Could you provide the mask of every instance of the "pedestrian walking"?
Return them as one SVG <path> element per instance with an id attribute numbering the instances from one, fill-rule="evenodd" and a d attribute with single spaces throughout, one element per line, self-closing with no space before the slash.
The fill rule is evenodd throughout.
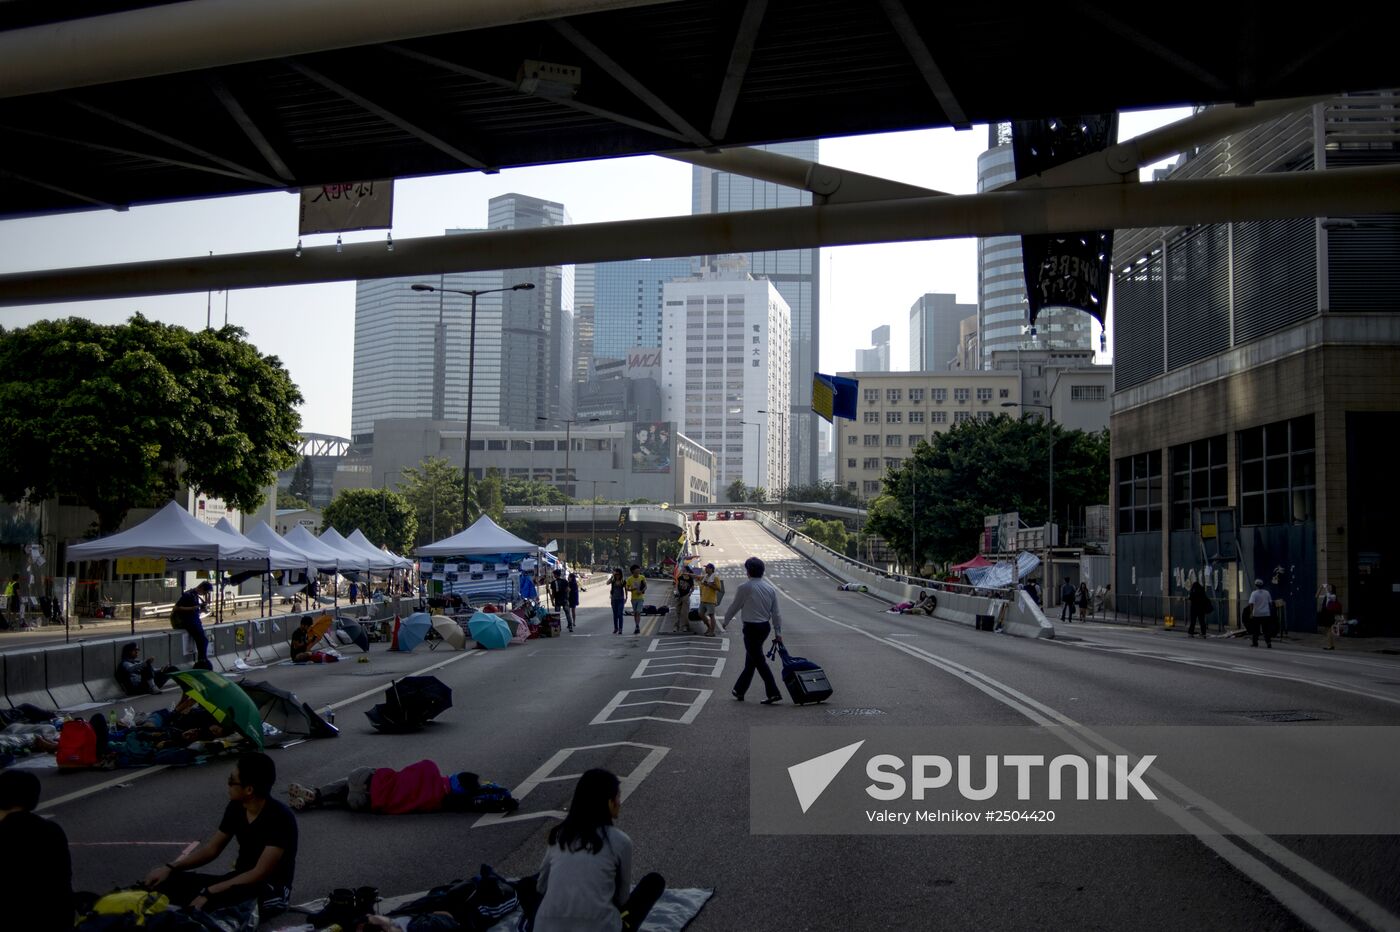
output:
<path id="1" fill-rule="evenodd" d="M 4 597 L 7 610 L 12 613 L 18 613 L 20 606 L 20 596 L 18 590 L 20 578 L 18 574 L 12 574 L 11 578 L 6 584 L 4 590 Z"/>
<path id="2" fill-rule="evenodd" d="M 1207 628 L 1206 615 L 1213 610 L 1213 605 L 1202 583 L 1198 580 L 1192 584 L 1189 591 L 1188 598 L 1189 621 L 1188 626 L 1188 637 L 1194 637 L 1197 624 L 1199 623 L 1202 638 L 1207 638 Z"/>
<path id="3" fill-rule="evenodd" d="M 613 634 L 618 635 L 623 634 L 623 628 L 627 595 L 627 588 L 621 567 L 615 567 L 609 579 L 609 590 L 610 600 L 613 616 Z"/>
<path id="4" fill-rule="evenodd" d="M 734 616 L 742 610 L 741 617 L 745 650 L 745 665 L 731 693 L 736 700 L 743 700 L 755 672 L 762 678 L 767 695 L 761 704 L 775 704 L 782 699 L 765 654 L 765 643 L 771 630 L 775 644 L 782 644 L 779 598 L 776 588 L 763 578 L 765 563 L 756 556 L 747 559 L 744 564 L 748 579 L 737 588 L 735 598 L 726 611 L 723 626 L 726 630 Z"/>
<path id="5" fill-rule="evenodd" d="M 676 619 L 674 626 L 674 633 L 681 633 L 688 632 L 689 622 L 690 601 L 695 588 L 695 578 L 686 567 L 682 566 L 675 583 L 673 595 L 675 606 Z"/>
<path id="6" fill-rule="evenodd" d="M 705 574 L 700 581 L 700 610 L 702 618 L 706 625 L 706 637 L 713 637 L 717 636 L 716 623 L 716 616 L 717 606 L 724 592 L 724 582 L 717 575 L 714 563 L 708 563 L 705 567 Z"/>
<path id="7" fill-rule="evenodd" d="M 210 581 L 204 580 L 194 587 L 183 592 L 175 603 L 171 613 L 171 624 L 173 628 L 184 631 L 194 644 L 197 656 L 195 666 L 207 669 L 213 669 L 207 657 L 208 647 L 208 638 L 202 624 L 202 613 L 207 610 L 209 597 L 214 587 Z"/>
<path id="8" fill-rule="evenodd" d="M 1088 616 L 1090 604 L 1090 592 L 1086 582 L 1082 581 L 1079 586 L 1076 592 L 1076 601 L 1079 612 L 1081 622 L 1085 620 Z"/>
<path id="9" fill-rule="evenodd" d="M 555 569 L 549 582 L 549 590 L 552 608 L 560 615 L 561 621 L 567 622 L 568 618 L 569 596 L 568 580 L 564 577 L 562 570 Z M 568 630 L 572 630 L 572 624 L 568 623 Z"/>
<path id="10" fill-rule="evenodd" d="M 1272 599 L 1262 579 L 1256 579 L 1246 607 L 1248 613 L 1246 626 L 1252 638 L 1252 646 L 1257 647 L 1260 634 L 1264 636 L 1266 647 L 1271 648 L 1271 640 L 1276 630 L 1272 609 Z"/>
<path id="11" fill-rule="evenodd" d="M 358 583 L 356 581 L 352 581 L 350 585 L 348 593 L 349 601 L 350 605 L 356 605 L 358 602 L 360 591 Z"/>
<path id="12" fill-rule="evenodd" d="M 568 630 L 573 631 L 575 627 L 577 610 L 579 604 L 581 588 L 579 584 L 577 574 L 572 572 L 568 574 L 566 605 L 566 610 L 568 621 Z"/>
<path id="13" fill-rule="evenodd" d="M 1061 621 L 1073 622 L 1076 597 L 1076 590 L 1071 581 L 1070 577 L 1066 576 L 1060 591 L 1061 605 L 1062 603 Z"/>
<path id="14" fill-rule="evenodd" d="M 626 579 L 624 583 L 631 600 L 631 608 L 634 620 L 634 634 L 640 634 L 640 620 L 645 600 L 646 584 L 645 578 L 640 572 L 640 567 L 637 563 L 630 566 L 630 574 Z"/>

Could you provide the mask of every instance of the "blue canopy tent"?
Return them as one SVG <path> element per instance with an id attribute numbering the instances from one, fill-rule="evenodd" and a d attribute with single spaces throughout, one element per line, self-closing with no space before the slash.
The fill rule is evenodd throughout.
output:
<path id="1" fill-rule="evenodd" d="M 514 535 L 502 528 L 487 515 L 483 515 L 467 529 L 441 541 L 421 547 L 417 552 L 423 564 L 422 573 L 433 581 L 443 594 L 461 596 L 474 603 L 490 600 L 512 601 L 518 598 L 522 561 L 540 554 L 539 547 Z"/>

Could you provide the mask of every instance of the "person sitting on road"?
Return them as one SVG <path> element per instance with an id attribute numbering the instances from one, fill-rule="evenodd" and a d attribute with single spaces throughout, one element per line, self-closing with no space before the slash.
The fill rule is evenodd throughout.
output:
<path id="1" fill-rule="evenodd" d="M 342 779 L 317 787 L 294 783 L 288 785 L 289 802 L 293 809 L 344 808 L 351 811 L 393 815 L 436 811 L 509 812 L 517 809 L 518 803 L 505 788 L 490 782 L 482 783 L 477 774 L 464 771 L 445 776 L 434 761 L 425 759 L 398 770 L 390 768 L 357 768 Z"/>
<path id="2" fill-rule="evenodd" d="M 122 647 L 121 656 L 115 675 L 118 683 L 126 695 L 159 694 L 165 681 L 165 672 L 155 670 L 153 658 L 140 659 L 140 645 L 135 642 L 129 642 Z"/>
<path id="3" fill-rule="evenodd" d="M 214 910 L 256 898 L 263 921 L 285 910 L 289 904 L 298 846 L 298 829 L 294 814 L 286 805 L 269 797 L 276 778 L 275 763 L 264 753 L 250 752 L 241 755 L 228 778 L 228 802 L 216 831 L 198 847 L 148 872 L 143 885 L 166 894 L 173 903 L 206 910 Z M 195 873 L 191 869 L 213 862 L 236 839 L 239 850 L 233 869 L 222 874 Z"/>
<path id="4" fill-rule="evenodd" d="M 303 663 L 311 660 L 310 653 L 311 645 L 310 638 L 312 621 L 310 616 L 302 616 L 298 628 L 292 632 L 289 643 L 290 657 L 293 662 Z"/>
<path id="5" fill-rule="evenodd" d="M 545 855 L 538 874 L 518 881 L 516 888 L 528 927 L 537 932 L 557 930 L 596 930 L 610 932 L 630 932 L 639 928 L 665 889 L 665 881 L 658 873 L 647 873 L 633 889 L 631 882 L 633 844 L 630 837 L 613 825 L 621 810 L 620 780 L 605 769 L 590 769 L 579 778 L 566 818 L 549 831 Z"/>

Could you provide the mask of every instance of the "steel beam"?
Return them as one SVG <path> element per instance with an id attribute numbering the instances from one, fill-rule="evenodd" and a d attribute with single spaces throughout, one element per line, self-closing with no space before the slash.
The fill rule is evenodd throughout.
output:
<path id="1" fill-rule="evenodd" d="M 920 197 L 856 203 L 650 219 L 397 240 L 393 252 L 376 243 L 250 253 L 0 275 L 0 306 L 180 293 L 647 258 L 719 254 L 921 240 L 1170 226 L 1334 214 L 1400 212 L 1400 165 L 1176 181 L 990 192 L 976 195 Z"/>
<path id="2" fill-rule="evenodd" d="M 713 152 L 701 151 L 656 153 L 664 157 L 698 166 L 739 175 L 811 192 L 816 204 L 830 204 L 912 197 L 941 196 L 943 192 L 833 167 L 755 148 L 733 148 Z"/>

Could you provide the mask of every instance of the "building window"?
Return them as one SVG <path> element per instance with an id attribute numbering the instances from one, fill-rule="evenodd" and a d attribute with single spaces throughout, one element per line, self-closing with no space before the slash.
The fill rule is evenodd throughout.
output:
<path id="1" fill-rule="evenodd" d="M 923 435 L 909 435 L 908 439 L 909 441 L 909 446 L 911 449 L 924 440 Z"/>
<path id="2" fill-rule="evenodd" d="M 1106 388 L 1102 385 L 1071 385 L 1071 401 L 1096 402 L 1106 401 Z"/>
<path id="3" fill-rule="evenodd" d="M 1227 446 L 1225 434 L 1170 448 L 1169 455 L 1171 476 L 1170 493 L 1170 530 L 1189 530 L 1194 528 L 1194 509 L 1206 507 L 1222 507 L 1228 504 L 1227 489 Z"/>
<path id="4" fill-rule="evenodd" d="M 1238 432 L 1240 525 L 1275 525 L 1312 521 L 1315 515 L 1314 421 L 1312 414 Z"/>
<path id="5" fill-rule="evenodd" d="M 896 468 L 902 463 L 901 459 L 893 457 L 886 457 L 884 460 L 884 467 L 887 469 Z"/>
<path id="6" fill-rule="evenodd" d="M 976 390 L 976 396 L 978 400 L 985 403 L 991 400 L 992 396 L 992 388 L 988 387 L 978 387 Z"/>
<path id="7" fill-rule="evenodd" d="M 848 445 L 855 445 L 858 441 L 858 437 L 854 434 L 848 434 L 847 439 Z"/>
<path id="8" fill-rule="evenodd" d="M 893 447 L 902 445 L 902 435 L 895 434 L 893 435 L 886 435 L 885 440 L 885 445 Z"/>
<path id="9" fill-rule="evenodd" d="M 947 411 L 933 411 L 930 415 L 932 423 L 947 423 Z"/>
<path id="10" fill-rule="evenodd" d="M 487 440 L 487 449 L 491 450 L 502 451 L 507 449 L 507 442 L 504 439 L 500 440 Z"/>
<path id="11" fill-rule="evenodd" d="M 879 401 L 879 389 L 865 388 L 863 392 L 864 401 L 870 403 L 874 403 Z"/>
<path id="12" fill-rule="evenodd" d="M 934 388 L 932 391 L 932 399 L 934 403 L 944 403 L 947 398 L 947 392 L 946 388 Z"/>
<path id="13" fill-rule="evenodd" d="M 863 460 L 863 468 L 869 470 L 880 469 L 880 458 L 876 457 L 868 457 Z"/>
<path id="14" fill-rule="evenodd" d="M 956 403 L 965 403 L 969 400 L 970 394 L 970 390 L 967 388 L 954 388 L 954 398 Z"/>
<path id="15" fill-rule="evenodd" d="M 886 400 L 890 403 L 898 403 L 901 401 L 902 389 L 886 389 Z"/>
<path id="16" fill-rule="evenodd" d="M 870 424 L 871 423 L 879 423 L 879 411 L 864 411 L 864 423 Z"/>
<path id="17" fill-rule="evenodd" d="M 886 423 L 902 423 L 903 419 L 902 411 L 886 411 Z"/>
<path id="18" fill-rule="evenodd" d="M 855 458 L 847 458 L 847 468 L 852 469 L 856 468 L 858 460 Z"/>
<path id="19" fill-rule="evenodd" d="M 971 413 L 966 411 L 959 411 L 954 413 L 954 423 L 958 424 L 966 422 L 971 419 Z"/>
<path id="20" fill-rule="evenodd" d="M 925 389 L 921 388 L 911 388 L 909 391 L 909 401 L 912 403 L 922 403 L 924 399 Z"/>
<path id="21" fill-rule="evenodd" d="M 878 447 L 880 438 L 879 435 L 864 435 L 864 446 L 871 447 Z"/>
<path id="22" fill-rule="evenodd" d="M 1137 533 L 1162 530 L 1161 504 L 1162 492 L 1161 455 L 1159 450 L 1122 458 L 1117 461 L 1117 483 L 1118 533 Z"/>
<path id="23" fill-rule="evenodd" d="M 857 491 L 858 487 L 858 483 L 854 480 L 850 480 L 847 484 L 848 490 L 853 491 Z"/>
<path id="24" fill-rule="evenodd" d="M 881 482 L 878 480 L 866 480 L 864 483 L 864 493 L 878 493 L 881 488 Z"/>
<path id="25" fill-rule="evenodd" d="M 999 390 L 999 398 L 1004 399 L 1009 398 L 1009 389 L 1003 388 Z"/>
<path id="26" fill-rule="evenodd" d="M 976 412 L 977 419 L 985 421 L 991 420 L 993 416 L 993 412 L 986 410 Z"/>
<path id="27" fill-rule="evenodd" d="M 914 424 L 921 424 L 925 422 L 925 412 L 921 411 L 911 411 L 909 414 L 909 423 Z"/>
<path id="28" fill-rule="evenodd" d="M 512 451 L 527 451 L 531 449 L 531 441 L 527 440 L 512 440 L 510 447 Z"/>

